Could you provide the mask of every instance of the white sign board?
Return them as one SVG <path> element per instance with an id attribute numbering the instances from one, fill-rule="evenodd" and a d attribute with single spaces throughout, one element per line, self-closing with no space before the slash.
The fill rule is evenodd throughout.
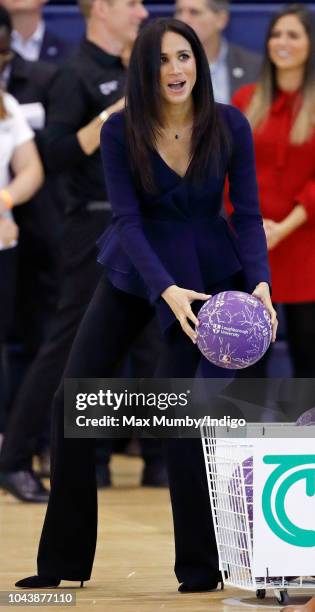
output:
<path id="1" fill-rule="evenodd" d="M 255 439 L 253 455 L 254 477 L 253 536 L 253 571 L 255 576 L 272 576 L 304 576 L 315 575 L 315 443 L 313 439 L 265 439 Z"/>

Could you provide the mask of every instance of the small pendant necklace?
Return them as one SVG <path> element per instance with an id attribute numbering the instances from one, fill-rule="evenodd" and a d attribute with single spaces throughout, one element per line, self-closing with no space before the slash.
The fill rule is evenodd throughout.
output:
<path id="1" fill-rule="evenodd" d="M 181 132 L 176 132 L 172 134 L 171 131 L 172 130 L 165 130 L 166 137 L 169 139 L 174 140 L 172 139 L 178 140 L 183 138 L 190 130 L 191 133 L 192 127 L 193 126 L 186 126 L 188 127 L 183 127 Z"/>
<path id="2" fill-rule="evenodd" d="M 183 127 L 181 132 L 175 132 L 174 137 L 177 140 L 181 139 L 183 137 L 188 134 L 192 130 L 192 126 L 186 126 L 188 127 Z"/>

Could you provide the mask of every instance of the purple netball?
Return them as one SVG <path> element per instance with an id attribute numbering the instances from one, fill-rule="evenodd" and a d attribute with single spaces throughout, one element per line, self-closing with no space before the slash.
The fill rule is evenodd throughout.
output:
<path id="1" fill-rule="evenodd" d="M 226 291 L 213 296 L 203 305 L 198 314 L 198 319 L 200 324 L 198 328 L 197 345 L 203 355 L 212 363 L 225 369 L 243 369 L 257 362 L 266 352 L 270 344 L 272 336 L 272 329 L 269 312 L 257 298 L 249 294 L 238 291 Z"/>
<path id="2" fill-rule="evenodd" d="M 301 426 L 314 426 L 315 424 L 315 407 L 313 407 L 305 412 L 297 419 L 296 424 L 296 425 Z"/>
<path id="3" fill-rule="evenodd" d="M 247 509 L 247 513 L 251 531 L 252 531 L 253 514 L 253 457 L 251 456 L 243 461 L 241 466 L 238 466 L 234 472 L 229 485 L 230 504 L 234 513 L 245 518 L 246 511 Z M 242 482 L 244 486 L 245 498 L 244 500 Z"/>

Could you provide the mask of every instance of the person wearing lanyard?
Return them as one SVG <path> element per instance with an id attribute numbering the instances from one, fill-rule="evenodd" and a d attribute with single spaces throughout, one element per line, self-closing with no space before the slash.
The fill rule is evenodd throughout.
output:
<path id="1" fill-rule="evenodd" d="M 116 113 L 105 122 L 101 134 L 101 144 L 106 182 L 113 209 L 113 223 L 99 241 L 99 260 L 106 268 L 74 341 L 65 371 L 65 378 L 113 376 L 119 360 L 150 319 L 158 313 L 164 335 L 163 347 L 155 375 L 159 378 L 194 378 L 202 357 L 196 345 L 198 323 L 195 310 L 213 293 L 225 289 L 242 287 L 260 298 L 270 313 L 275 341 L 277 322 L 270 298 L 267 247 L 258 202 L 252 139 L 248 122 L 238 110 L 230 106 L 215 104 L 206 55 L 198 38 L 190 27 L 175 19 L 158 19 L 143 28 L 132 51 L 129 67 L 125 112 Z M 53 424 L 53 460 L 52 487 L 38 553 L 38 574 L 18 581 L 16 587 L 37 588 L 57 585 L 64 579 L 84 581 L 90 579 L 96 544 L 97 508 L 93 440 L 64 438 L 64 387 L 62 382 L 55 396 Z M 176 555 L 175 570 L 182 592 L 215 589 L 220 579 L 201 440 L 183 438 L 165 440 L 174 523 Z M 230 193 L 235 206 L 234 235 L 220 213 L 223 190 L 227 173 L 230 179 Z M 226 377 L 226 371 L 212 365 L 212 377 Z"/>

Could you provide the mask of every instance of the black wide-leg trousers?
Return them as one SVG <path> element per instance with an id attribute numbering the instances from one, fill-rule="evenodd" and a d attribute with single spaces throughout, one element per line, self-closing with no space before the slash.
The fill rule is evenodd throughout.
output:
<path id="1" fill-rule="evenodd" d="M 38 552 L 38 574 L 72 580 L 89 580 L 91 573 L 95 551 L 97 530 L 97 493 L 95 475 L 94 439 L 64 439 L 64 402 L 63 383 L 55 395 L 53 415 L 51 492 Z M 167 439 L 165 445 L 174 524 L 176 556 L 175 570 L 178 581 L 198 585 L 210 582 L 218 577 L 218 559 L 210 506 L 201 439 Z M 103 277 L 84 316 L 72 347 L 64 374 L 65 378 L 94 377 L 110 378 L 114 376 L 117 364 L 144 327 L 154 315 L 154 310 L 147 301 L 119 290 Z M 184 333 L 176 321 L 167 333 L 155 376 L 159 378 L 182 377 L 194 377 L 200 358 L 199 350 Z M 214 366 L 213 377 L 220 377 L 220 369 Z"/>

